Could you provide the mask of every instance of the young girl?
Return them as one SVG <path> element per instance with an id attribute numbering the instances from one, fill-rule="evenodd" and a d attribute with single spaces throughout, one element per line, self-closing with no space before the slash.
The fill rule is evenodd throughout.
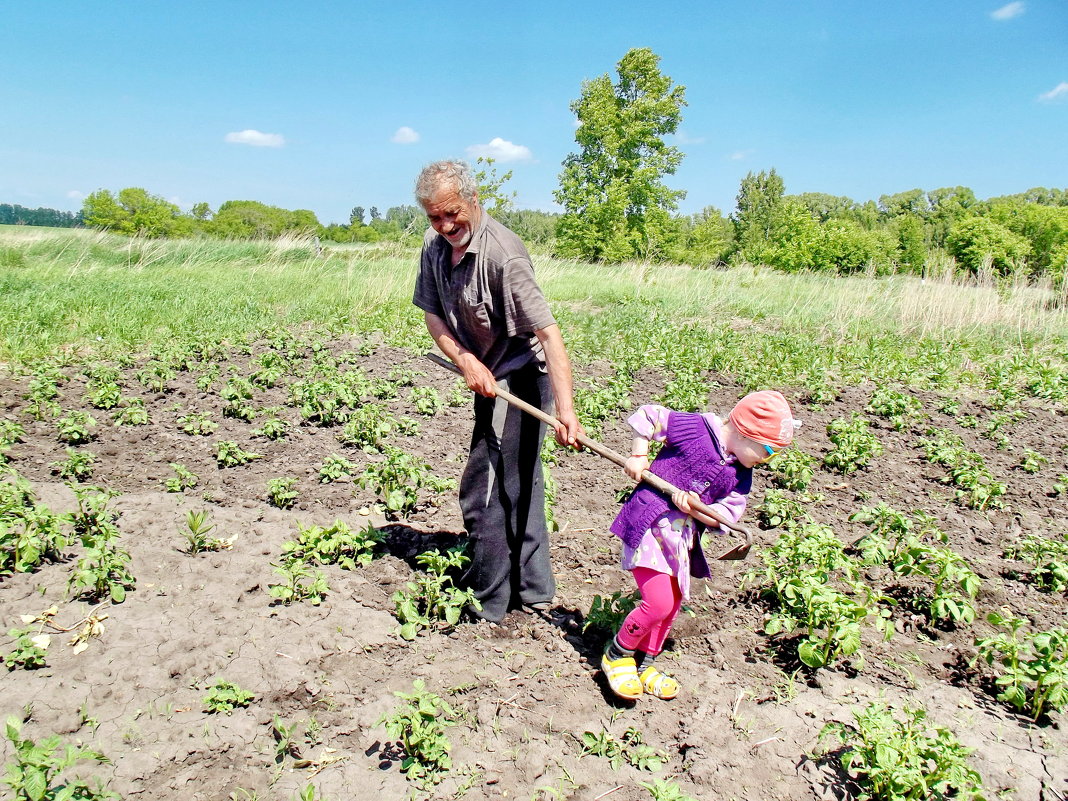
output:
<path id="1" fill-rule="evenodd" d="M 689 597 L 690 576 L 705 578 L 711 575 L 701 548 L 701 534 L 706 526 L 718 530 L 720 523 L 690 507 L 692 496 L 734 522 L 742 516 L 751 486 L 752 468 L 792 442 L 796 423 L 785 398 L 776 391 L 752 392 L 736 404 L 725 423 L 713 414 L 675 412 L 656 405 L 644 405 L 627 420 L 636 434 L 624 472 L 638 481 L 646 468 L 681 490 L 670 498 L 644 483 L 636 487 L 609 530 L 624 540 L 622 567 L 632 572 L 641 595 L 641 604 L 632 611 L 606 649 L 601 664 L 613 693 L 631 701 L 646 693 L 665 700 L 676 697 L 680 688 L 675 679 L 660 672 L 654 665 L 684 599 Z M 664 441 L 664 446 L 650 467 L 648 455 L 649 441 Z"/>

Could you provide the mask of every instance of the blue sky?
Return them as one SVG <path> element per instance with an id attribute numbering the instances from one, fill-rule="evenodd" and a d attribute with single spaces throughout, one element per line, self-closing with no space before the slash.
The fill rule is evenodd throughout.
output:
<path id="1" fill-rule="evenodd" d="M 115 2 L 7 2 L 0 17 L 0 202 L 75 210 L 92 190 L 141 186 L 184 207 L 241 198 L 315 211 L 322 222 L 347 222 L 350 208 L 411 204 L 411 186 L 422 165 L 437 158 L 497 155 L 499 170 L 511 169 L 520 207 L 551 209 L 562 160 L 576 148 L 570 103 L 579 96 L 583 80 L 615 72 L 615 65 L 631 47 L 650 47 L 661 57 L 660 70 L 685 87 L 688 104 L 675 142 L 686 156 L 668 185 L 688 192 L 679 210 L 689 213 L 711 204 L 729 213 L 745 173 L 776 168 L 790 193 L 825 192 L 861 201 L 915 188 L 969 185 L 981 199 L 1038 186 L 1068 188 L 1068 2 L 1061 0 L 897 2 L 541 2 L 229 2 Z"/>

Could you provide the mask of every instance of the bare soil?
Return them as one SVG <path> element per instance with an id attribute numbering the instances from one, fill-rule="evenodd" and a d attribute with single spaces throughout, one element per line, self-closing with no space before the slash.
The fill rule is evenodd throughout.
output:
<path id="1" fill-rule="evenodd" d="M 627 480 L 620 469 L 589 453 L 565 453 L 551 472 L 558 486 L 552 554 L 559 587 L 556 604 L 545 614 L 512 613 L 499 625 L 467 623 L 406 642 L 399 638 L 391 595 L 412 578 L 420 551 L 464 541 L 456 493 L 423 497 L 416 511 L 404 520 L 386 520 L 372 493 L 353 482 L 319 483 L 318 470 L 329 454 L 339 452 L 362 467 L 377 457 L 337 442 L 338 428 L 303 424 L 283 386 L 256 392 L 255 407 L 277 406 L 292 425 L 287 439 L 275 442 L 251 436 L 258 424 L 222 417 L 221 380 L 207 393 L 196 388 L 196 372 L 183 372 L 155 394 L 134 379 L 142 362 L 123 370 L 124 395 L 143 398 L 152 422 L 140 427 L 112 426 L 109 413 L 87 406 L 84 375 L 72 365 L 57 400 L 65 411 L 88 410 L 100 424 L 85 448 L 99 457 L 91 482 L 122 493 L 112 502 L 138 584 L 123 603 L 101 607 L 106 630 L 78 655 L 56 634 L 44 669 L 4 671 L 0 714 L 25 718 L 24 734 L 38 739 L 52 733 L 103 751 L 114 764 L 88 768 L 125 799 L 291 799 L 310 783 L 327 799 L 396 799 L 422 795 L 401 771 L 400 752 L 379 722 L 419 678 L 463 714 L 450 733 L 454 768 L 430 797 L 604 799 L 630 801 L 653 797 L 640 783 L 669 778 L 693 799 L 853 798 L 857 791 L 833 759 L 816 757 L 819 729 L 876 699 L 924 705 L 933 724 L 950 728 L 970 749 L 987 794 L 1033 801 L 1068 798 L 1068 742 L 1061 713 L 1035 723 L 996 700 L 982 667 L 970 667 L 975 638 L 993 632 L 984 615 L 1003 606 L 1041 630 L 1065 623 L 1066 598 L 1040 593 L 1023 577 L 1026 565 L 1002 559 L 1003 548 L 1024 532 L 1061 536 L 1068 500 L 1050 493 L 1055 477 L 1068 471 L 1065 411 L 1026 401 L 1007 450 L 960 424 L 962 415 L 991 416 L 980 394 L 962 398 L 959 415 L 942 414 L 935 396 L 919 393 L 926 417 L 902 432 L 872 420 L 885 452 L 868 469 L 845 477 L 819 469 L 811 489 L 824 496 L 808 512 L 850 543 L 866 530 L 849 515 L 880 500 L 902 510 L 932 513 L 983 582 L 975 625 L 945 630 L 929 626 L 903 606 L 894 610 L 898 634 L 889 643 L 865 632 L 866 666 L 807 671 L 762 633 L 767 606 L 738 582 L 758 560 L 714 563 L 714 578 L 695 583 L 690 613 L 680 618 L 662 661 L 684 689 L 671 703 L 647 697 L 628 705 L 611 697 L 596 666 L 607 632 L 582 627 L 593 597 L 634 588 L 618 565 L 619 544 L 607 531 Z M 267 592 L 285 541 L 296 538 L 297 525 L 336 521 L 361 529 L 371 520 L 389 534 L 383 553 L 368 566 L 349 571 L 325 566 L 330 591 L 322 605 L 278 605 Z M 0 419 L 19 420 L 27 435 L 9 451 L 10 465 L 31 482 L 40 502 L 55 511 L 70 511 L 74 496 L 49 466 L 67 457 L 53 418 L 35 423 L 25 412 L 28 376 L 0 375 Z M 960 506 L 917 444 L 929 424 L 956 430 L 1008 488 L 1003 511 L 980 512 Z M 56 604 L 58 625 L 73 627 L 92 607 L 67 591 L 79 545 L 66 559 L 0 580 L 0 620 L 6 630 Z M 388 404 L 392 413 L 418 419 L 418 434 L 390 439 L 444 477 L 459 478 L 466 456 L 471 414 L 468 405 L 419 416 L 403 386 Z M 364 347 L 358 366 L 372 378 L 388 378 L 396 367 L 417 371 L 416 383 L 448 394 L 456 378 L 416 355 L 373 343 L 340 339 L 329 346 L 338 355 Z M 582 734 L 606 729 L 618 738 L 630 727 L 670 759 L 657 775 L 582 753 Z M 783 388 L 805 422 L 796 445 L 819 459 L 830 448 L 825 424 L 863 408 L 874 387 L 861 385 L 822 407 L 805 404 L 800 394 Z M 188 510 L 209 509 L 218 536 L 238 535 L 231 551 L 188 555 L 181 530 Z M 253 704 L 230 715 L 208 714 L 203 702 L 208 686 L 221 677 L 255 694 Z M 219 468 L 212 445 L 230 439 L 264 457 L 242 467 Z M 283 476 L 297 477 L 298 503 L 286 511 L 267 503 L 266 481 Z M 275 715 L 297 726 L 300 756 L 277 757 L 271 722 Z M 181 434 L 176 419 L 190 411 L 206 412 L 220 427 L 206 438 Z M 182 495 L 163 491 L 174 461 L 199 475 L 200 485 Z M 665 379 L 650 369 L 631 395 L 632 407 L 652 401 Z M 713 376 L 720 385 L 712 407 L 725 413 L 743 393 L 727 376 Z M 606 425 L 603 441 L 620 451 L 629 447 L 629 431 L 622 416 Z M 245 354 L 234 348 L 221 366 L 246 376 L 262 345 Z M 1036 475 L 1015 469 L 1026 447 L 1050 460 Z M 768 475 L 758 471 L 747 520 L 753 527 Z M 866 578 L 891 593 L 902 580 L 874 568 Z M 606 372 L 605 364 L 578 367 L 579 377 Z M 774 542 L 773 530 L 759 532 L 758 543 Z"/>

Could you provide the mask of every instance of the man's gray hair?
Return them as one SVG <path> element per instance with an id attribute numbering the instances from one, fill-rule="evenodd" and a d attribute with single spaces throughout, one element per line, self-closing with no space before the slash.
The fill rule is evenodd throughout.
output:
<path id="1" fill-rule="evenodd" d="M 415 198 L 419 204 L 425 206 L 443 185 L 450 185 L 456 189 L 461 198 L 474 201 L 478 190 L 478 183 L 470 165 L 463 160 L 442 160 L 427 165 L 420 173 L 415 184 Z"/>

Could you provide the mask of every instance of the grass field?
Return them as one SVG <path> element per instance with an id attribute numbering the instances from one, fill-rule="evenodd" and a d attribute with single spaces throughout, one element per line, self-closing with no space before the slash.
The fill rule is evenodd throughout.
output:
<path id="1" fill-rule="evenodd" d="M 1048 289 L 902 277 L 787 275 L 749 266 L 717 271 L 635 264 L 609 268 L 535 255 L 536 270 L 574 358 L 578 416 L 591 435 L 619 451 L 630 443 L 626 417 L 641 403 L 724 412 L 751 387 L 779 387 L 804 423 L 793 446 L 756 472 L 746 515 L 757 541 L 746 562 L 720 562 L 694 589 L 660 663 L 683 682 L 680 698 L 620 703 L 606 688 L 597 664 L 633 584 L 607 531 L 629 480 L 592 454 L 544 449 L 556 528 L 550 537 L 558 600 L 547 614 L 510 613 L 501 624 L 456 624 L 448 571 L 431 574 L 465 538 L 455 493 L 470 435 L 470 393 L 421 357 L 431 343 L 411 298 L 418 252 L 374 246 L 316 250 L 312 242 L 135 241 L 95 232 L 0 227 L 0 623 L 9 632 L 0 649 L 8 670 L 0 717 L 10 718 L 0 757 L 25 797 L 43 797 L 29 762 L 41 760 L 53 792 L 61 776 L 97 776 L 122 795 L 175 801 L 382 798 L 670 801 L 878 797 L 878 782 L 948 782 L 944 797 L 1042 800 L 1067 797 L 1068 613 L 1068 316 Z M 59 742 L 85 744 L 80 772 L 63 763 Z M 429 708 L 437 728 L 414 738 L 416 713 Z M 107 790 L 90 782 L 78 798 L 107 801 Z"/>

